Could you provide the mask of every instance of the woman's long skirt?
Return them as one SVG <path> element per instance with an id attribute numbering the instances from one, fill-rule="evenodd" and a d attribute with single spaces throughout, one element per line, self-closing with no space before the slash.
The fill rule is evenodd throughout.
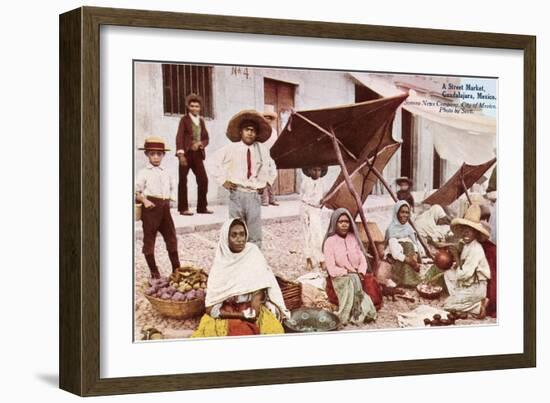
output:
<path id="1" fill-rule="evenodd" d="M 371 299 L 363 290 L 361 281 L 359 275 L 354 272 L 349 274 L 332 278 L 334 289 L 338 298 L 339 306 L 336 314 L 339 318 L 342 324 L 350 323 L 357 324 L 362 324 L 376 319 L 376 309 Z"/>

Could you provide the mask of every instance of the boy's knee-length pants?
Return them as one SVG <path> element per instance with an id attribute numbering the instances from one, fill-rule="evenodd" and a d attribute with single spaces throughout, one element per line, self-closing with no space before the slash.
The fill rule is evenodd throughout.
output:
<path id="1" fill-rule="evenodd" d="M 146 255 L 150 255 L 154 254 L 155 244 L 157 232 L 160 232 L 166 244 L 167 252 L 173 252 L 177 251 L 177 239 L 175 227 L 170 211 L 170 202 L 171 201 L 152 197 L 148 197 L 149 200 L 155 204 L 155 207 L 147 209 L 143 208 L 142 212 L 143 230 L 143 247 L 142 252 Z"/>

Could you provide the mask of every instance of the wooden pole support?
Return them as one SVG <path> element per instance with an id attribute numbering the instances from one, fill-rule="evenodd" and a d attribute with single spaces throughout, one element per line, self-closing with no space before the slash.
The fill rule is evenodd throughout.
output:
<path id="1" fill-rule="evenodd" d="M 363 204 L 359 195 L 354 187 L 344 162 L 342 154 L 337 139 L 335 135 L 331 129 L 330 137 L 332 140 L 334 149 L 342 171 L 347 186 L 350 192 L 354 198 L 356 202 L 361 220 L 363 224 L 369 243 L 372 248 L 374 256 L 374 267 L 377 268 L 379 264 L 380 258 L 375 244 L 368 228 L 367 221 L 363 209 Z"/>
<path id="2" fill-rule="evenodd" d="M 394 201 L 395 202 L 399 201 L 398 200 L 396 195 L 389 185 L 383 177 L 379 170 L 375 167 L 371 166 L 372 171 L 388 191 Z M 425 249 L 427 256 L 433 259 L 433 256 L 424 240 L 420 237 L 416 228 L 413 221 L 409 218 L 409 222 L 417 234 L 420 242 L 424 249 Z"/>

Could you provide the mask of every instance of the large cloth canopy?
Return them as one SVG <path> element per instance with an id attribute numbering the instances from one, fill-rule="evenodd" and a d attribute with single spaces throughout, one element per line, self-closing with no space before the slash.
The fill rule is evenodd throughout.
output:
<path id="1" fill-rule="evenodd" d="M 465 189 L 469 189 L 475 183 L 496 163 L 496 157 L 480 165 L 469 165 L 464 163 L 452 177 L 442 186 L 435 192 L 425 199 L 423 203 L 432 205 L 437 204 L 443 206 L 447 206 L 456 200 L 464 193 Z"/>
<path id="2" fill-rule="evenodd" d="M 477 113 L 449 113 L 439 106 L 453 101 L 441 97 L 441 91 L 422 94 L 414 90 L 409 90 L 398 87 L 395 82 L 396 78 L 391 79 L 383 75 L 371 73 L 349 73 L 355 82 L 368 88 L 383 97 L 393 96 L 405 93 L 409 94 L 407 100 L 401 107 L 421 119 L 422 135 L 430 135 L 434 140 L 434 146 L 441 158 L 457 165 L 464 163 L 475 165 L 481 164 L 495 156 L 496 140 L 496 117 Z M 456 77 L 449 77 L 448 80 L 456 80 Z"/>
<path id="3" fill-rule="evenodd" d="M 376 157 L 372 157 L 367 160 L 357 162 L 353 161 L 347 163 L 347 168 L 356 191 L 360 196 L 363 204 L 371 192 L 378 180 L 373 170 L 368 168 L 371 163 L 378 172 L 382 172 L 384 168 L 400 146 L 400 142 L 396 142 L 386 146 L 379 151 Z M 340 174 L 331 188 L 328 192 L 323 200 L 323 204 L 327 207 L 333 209 L 344 207 L 349 210 L 354 218 L 358 213 L 357 203 L 346 185 L 343 174 Z"/>
<path id="4" fill-rule="evenodd" d="M 324 131 L 333 132 L 341 147 L 343 156 L 346 164 L 350 161 L 356 160 L 361 162 L 373 156 L 382 148 L 395 143 L 391 133 L 391 126 L 397 109 L 408 96 L 402 94 L 397 96 L 378 99 L 360 103 L 321 109 L 293 112 L 281 134 L 271 149 L 271 156 L 279 169 L 298 168 L 305 168 L 323 165 L 337 165 L 338 161 L 331 138 Z"/>

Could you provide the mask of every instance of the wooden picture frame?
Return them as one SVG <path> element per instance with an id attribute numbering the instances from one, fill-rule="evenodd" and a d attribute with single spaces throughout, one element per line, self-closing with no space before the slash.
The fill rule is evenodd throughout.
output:
<path id="1" fill-rule="evenodd" d="M 289 383 L 352 379 L 532 367 L 536 365 L 536 129 L 536 41 L 534 36 L 318 22 L 102 8 L 84 7 L 60 15 L 60 357 L 60 388 L 79 395 L 85 396 Z M 101 25 L 161 28 L 325 38 L 522 50 L 524 63 L 524 239 L 524 346 L 523 353 L 499 355 L 336 365 L 247 370 L 241 371 L 113 378 L 100 378 L 99 254 L 100 236 L 99 116 L 100 30 Z"/>

